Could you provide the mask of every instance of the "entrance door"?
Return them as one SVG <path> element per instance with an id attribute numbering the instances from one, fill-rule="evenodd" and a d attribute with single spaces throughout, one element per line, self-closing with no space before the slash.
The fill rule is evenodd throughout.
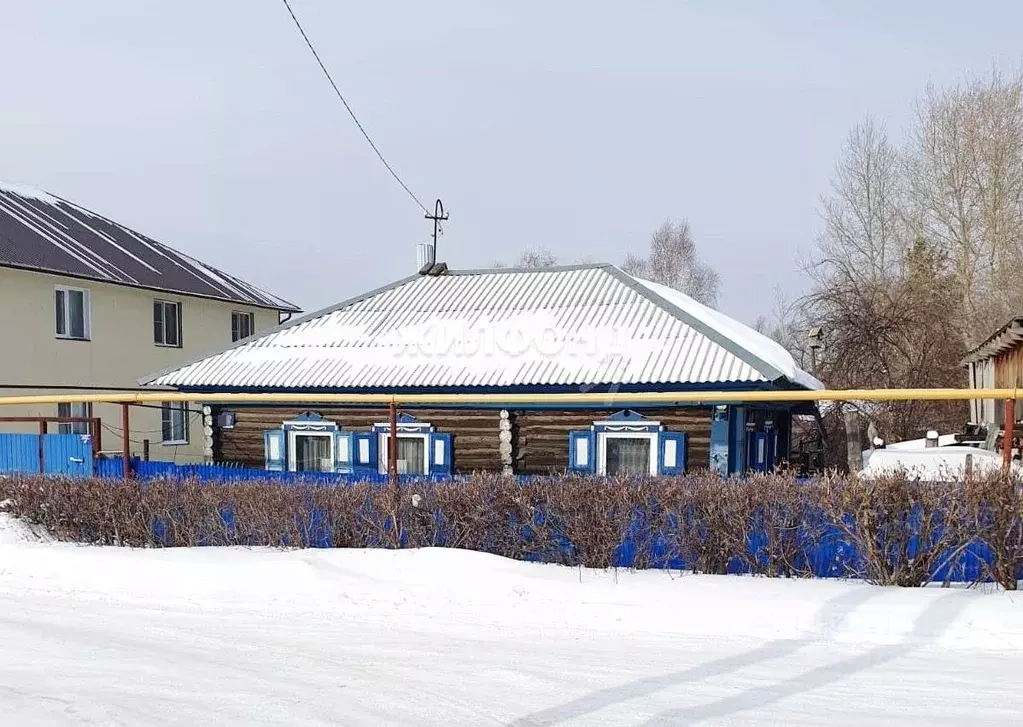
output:
<path id="1" fill-rule="evenodd" d="M 775 449 L 776 433 L 774 429 L 766 432 L 750 432 L 748 438 L 748 447 L 749 467 L 752 471 L 763 473 L 773 471 L 775 464 Z"/>

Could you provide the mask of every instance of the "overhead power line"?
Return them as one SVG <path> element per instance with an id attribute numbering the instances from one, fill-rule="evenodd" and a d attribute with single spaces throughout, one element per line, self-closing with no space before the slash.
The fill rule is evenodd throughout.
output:
<path id="1" fill-rule="evenodd" d="M 391 175 L 424 213 L 429 214 L 429 210 L 425 206 L 398 175 L 385 158 L 368 133 L 341 92 L 294 12 L 288 0 L 282 0 L 297 28 L 325 76 L 350 116 L 370 146 Z"/>

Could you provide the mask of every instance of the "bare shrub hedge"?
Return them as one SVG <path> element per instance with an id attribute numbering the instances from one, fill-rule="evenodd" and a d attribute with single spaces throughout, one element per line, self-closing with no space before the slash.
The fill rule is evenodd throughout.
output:
<path id="1" fill-rule="evenodd" d="M 675 478 L 610 479 L 561 475 L 524 481 L 482 473 L 460 481 L 404 483 L 398 487 L 364 482 L 340 485 L 272 482 L 201 482 L 197 480 L 75 480 L 33 476 L 0 479 L 0 500 L 9 512 L 43 526 L 61 540 L 140 547 L 223 545 L 386 548 L 440 546 L 476 550 L 513 558 L 592 567 L 674 567 L 705 573 L 750 573 L 776 577 L 856 576 L 881 585 L 918 586 L 934 580 L 991 580 L 1015 590 L 1023 568 L 1023 508 L 1020 483 L 1002 474 L 934 485 L 899 474 L 871 481 L 834 475 L 805 483 L 787 475 L 756 476 L 742 480 L 723 480 L 709 473 Z"/>

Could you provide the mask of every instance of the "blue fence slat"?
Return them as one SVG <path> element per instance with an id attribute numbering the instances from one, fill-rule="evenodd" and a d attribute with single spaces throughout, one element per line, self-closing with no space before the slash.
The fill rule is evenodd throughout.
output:
<path id="1" fill-rule="evenodd" d="M 31 434 L 3 433 L 0 437 L 0 472 L 12 474 L 17 473 L 36 473 L 40 472 L 39 453 L 39 435 Z"/>

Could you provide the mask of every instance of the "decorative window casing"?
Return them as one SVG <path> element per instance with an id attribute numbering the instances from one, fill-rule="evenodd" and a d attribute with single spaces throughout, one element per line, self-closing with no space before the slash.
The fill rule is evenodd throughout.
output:
<path id="1" fill-rule="evenodd" d="M 295 472 L 336 472 L 340 446 L 338 442 L 339 427 L 336 423 L 324 419 L 319 415 L 311 412 L 300 415 L 293 420 L 283 423 L 282 430 L 286 436 L 286 451 L 283 456 L 288 470 Z"/>
<path id="2" fill-rule="evenodd" d="M 615 413 L 609 420 L 595 421 L 589 429 L 569 432 L 569 469 L 575 472 L 614 476 L 676 475 L 684 473 L 686 465 L 687 435 L 683 432 L 669 432 L 659 422 L 646 419 L 635 411 L 627 410 Z"/>
<path id="3" fill-rule="evenodd" d="M 437 432 L 431 424 L 419 421 L 411 415 L 401 413 L 396 424 L 397 450 L 397 466 L 398 474 L 416 475 L 445 474 L 451 472 L 451 439 L 449 434 Z M 388 474 L 390 435 L 390 423 L 379 423 L 373 425 L 373 432 L 376 438 L 377 462 L 377 473 Z"/>
<path id="4" fill-rule="evenodd" d="M 387 473 L 387 459 L 389 443 L 389 423 L 377 424 L 367 431 L 346 431 L 315 413 L 309 412 L 284 423 L 280 429 L 266 430 L 264 434 L 265 461 L 267 470 L 318 471 L 361 474 L 369 476 Z M 451 434 L 436 431 L 430 424 L 418 422 L 412 416 L 402 414 L 398 422 L 399 473 L 414 475 L 446 475 L 451 473 Z"/>
<path id="5" fill-rule="evenodd" d="M 55 336 L 62 339 L 81 340 L 91 340 L 91 309 L 90 294 L 88 290 L 63 286 L 56 286 L 55 291 Z"/>

